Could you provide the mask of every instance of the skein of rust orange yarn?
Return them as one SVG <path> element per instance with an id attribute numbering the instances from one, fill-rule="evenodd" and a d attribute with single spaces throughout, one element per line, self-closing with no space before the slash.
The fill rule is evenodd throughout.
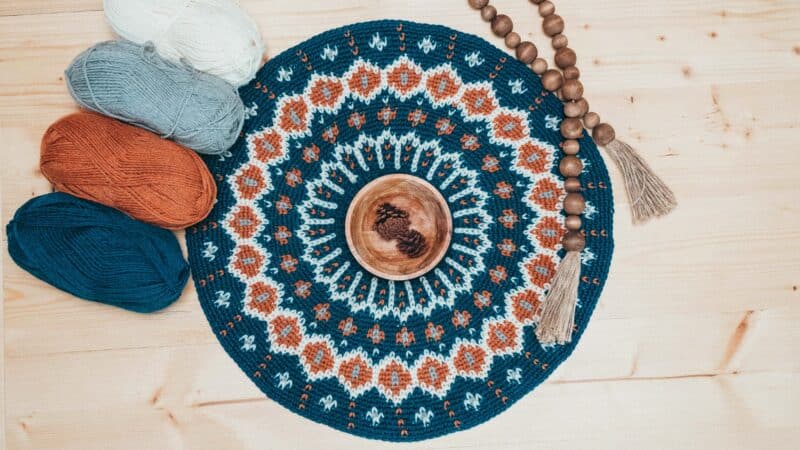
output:
<path id="1" fill-rule="evenodd" d="M 207 216 L 213 206 L 216 195 L 216 185 L 204 162 L 194 152 L 171 141 L 163 139 L 148 131 L 92 113 L 80 112 L 63 117 L 50 126 L 43 136 L 41 147 L 40 168 L 45 177 L 60 191 L 118 209 L 136 219 L 167 229 L 182 229 L 198 222 Z"/>

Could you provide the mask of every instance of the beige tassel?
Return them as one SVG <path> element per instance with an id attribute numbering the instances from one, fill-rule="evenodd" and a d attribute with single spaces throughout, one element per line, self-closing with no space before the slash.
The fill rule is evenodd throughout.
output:
<path id="1" fill-rule="evenodd" d="M 574 324 L 581 265 L 580 250 L 567 252 L 565 257 L 560 263 L 551 283 L 551 288 L 544 299 L 541 317 L 535 332 L 537 338 L 541 345 L 554 344 L 563 344 L 571 341 Z"/>
<path id="2" fill-rule="evenodd" d="M 673 193 L 669 188 L 652 170 L 645 161 L 632 147 L 618 139 L 614 139 L 605 146 L 608 155 L 615 162 L 621 173 L 624 181 L 634 223 L 638 224 L 646 222 L 652 218 L 666 215 L 678 205 Z"/>

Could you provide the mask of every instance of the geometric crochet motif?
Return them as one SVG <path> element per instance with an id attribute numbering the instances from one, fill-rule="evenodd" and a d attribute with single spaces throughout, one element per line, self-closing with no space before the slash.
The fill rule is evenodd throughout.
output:
<path id="1" fill-rule="evenodd" d="M 545 294 L 562 256 L 564 184 L 556 166 L 561 157 L 559 123 L 564 118 L 560 101 L 547 93 L 530 69 L 479 38 L 447 28 L 402 21 L 376 21 L 330 30 L 270 60 L 250 84 L 239 89 L 249 113 L 241 138 L 228 153 L 205 159 L 217 179 L 218 202 L 207 220 L 187 231 L 187 245 L 199 298 L 213 330 L 228 353 L 266 395 L 307 418 L 359 436 L 398 441 L 427 439 L 474 426 L 496 415 L 543 381 L 572 351 L 586 325 L 605 281 L 612 251 L 612 193 L 605 167 L 593 142 L 586 136 L 580 140 L 587 208 L 584 217 L 587 245 L 584 253 L 573 343 L 543 348 L 533 336 Z M 453 221 L 452 240 L 444 258 L 430 271 L 410 281 L 386 281 L 361 267 L 347 246 L 344 221 L 351 199 L 368 182 L 390 173 L 408 173 L 430 182 L 446 199 Z"/>

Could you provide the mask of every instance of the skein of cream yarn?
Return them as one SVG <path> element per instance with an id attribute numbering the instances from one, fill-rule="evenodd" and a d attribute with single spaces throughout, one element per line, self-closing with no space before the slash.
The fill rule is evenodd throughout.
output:
<path id="1" fill-rule="evenodd" d="M 238 87 L 252 79 L 261 65 L 264 50 L 260 33 L 254 21 L 234 0 L 104 0 L 104 9 L 107 20 L 116 33 L 123 38 L 141 44 L 152 40 L 160 56 L 173 61 L 184 60 L 198 70 L 217 76 Z"/>

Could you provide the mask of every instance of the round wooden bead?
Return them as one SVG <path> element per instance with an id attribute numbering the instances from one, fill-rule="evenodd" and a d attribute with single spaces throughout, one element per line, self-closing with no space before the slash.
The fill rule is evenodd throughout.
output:
<path id="1" fill-rule="evenodd" d="M 583 126 L 579 118 L 564 118 L 561 123 L 560 130 L 563 137 L 567 139 L 577 139 L 582 137 L 583 131 Z"/>
<path id="2" fill-rule="evenodd" d="M 587 112 L 583 118 L 584 126 L 591 129 L 597 126 L 600 122 L 600 117 L 597 113 L 593 112 Z"/>
<path id="3" fill-rule="evenodd" d="M 563 18 L 558 15 L 553 14 L 548 16 L 544 17 L 542 24 L 542 28 L 544 32 L 547 36 L 554 36 L 559 34 L 563 32 L 565 24 Z"/>
<path id="4" fill-rule="evenodd" d="M 539 75 L 541 75 L 547 70 L 548 66 L 547 61 L 541 58 L 536 58 L 532 64 L 532 68 L 535 73 Z"/>
<path id="5" fill-rule="evenodd" d="M 564 200 L 564 209 L 567 214 L 572 215 L 580 215 L 585 208 L 585 199 L 581 193 L 568 193 Z"/>
<path id="6" fill-rule="evenodd" d="M 476 9 L 480 9 L 487 5 L 489 2 L 489 0 L 469 0 L 469 4 L 472 8 Z"/>
<path id="7" fill-rule="evenodd" d="M 554 59 L 556 65 L 562 69 L 576 65 L 577 58 L 574 51 L 568 47 L 564 47 L 559 49 L 555 52 Z"/>
<path id="8" fill-rule="evenodd" d="M 580 107 L 581 109 L 581 116 L 585 115 L 589 110 L 589 105 L 586 99 L 582 98 L 575 101 Z"/>
<path id="9" fill-rule="evenodd" d="M 565 225 L 568 230 L 573 231 L 577 231 L 581 229 L 582 223 L 581 217 L 578 215 L 568 215 L 565 220 Z"/>
<path id="10" fill-rule="evenodd" d="M 536 47 L 532 42 L 528 41 L 524 41 L 517 46 L 516 51 L 516 58 L 525 64 L 531 64 L 536 58 L 538 54 L 538 51 Z"/>
<path id="11" fill-rule="evenodd" d="M 576 101 L 564 103 L 564 112 L 565 116 L 572 118 L 576 118 L 581 117 L 585 114 L 588 109 L 588 102 L 584 99 L 580 99 Z"/>
<path id="12" fill-rule="evenodd" d="M 585 238 L 580 232 L 576 231 L 568 231 L 562 239 L 562 245 L 566 251 L 582 251 L 585 247 Z"/>
<path id="13" fill-rule="evenodd" d="M 578 141 L 574 139 L 567 139 L 562 144 L 562 150 L 565 154 L 570 155 L 574 155 L 578 153 L 580 149 L 580 145 Z"/>
<path id="14" fill-rule="evenodd" d="M 574 79 L 570 79 L 565 81 L 561 89 L 562 97 L 567 100 L 577 100 L 582 98 L 584 90 L 582 83 L 579 81 Z"/>
<path id="15" fill-rule="evenodd" d="M 575 156 L 567 155 L 562 158 L 559 164 L 559 170 L 562 175 L 566 177 L 577 177 L 582 173 L 583 167 L 581 160 Z"/>
<path id="16" fill-rule="evenodd" d="M 481 15 L 482 19 L 488 22 L 489 21 L 493 20 L 497 13 L 497 11 L 495 7 L 491 5 L 485 5 L 481 10 Z"/>
<path id="17" fill-rule="evenodd" d="M 565 79 L 569 80 L 570 79 L 577 79 L 580 77 L 580 73 L 579 69 L 575 66 L 571 66 L 564 69 L 563 70 L 563 74 Z"/>
<path id="18" fill-rule="evenodd" d="M 615 136 L 615 132 L 612 126 L 606 123 L 600 123 L 594 127 L 592 135 L 593 138 L 598 145 L 604 146 L 614 140 Z"/>
<path id="19" fill-rule="evenodd" d="M 564 181 L 565 190 L 569 193 L 582 192 L 582 187 L 580 181 L 577 177 L 569 177 Z"/>
<path id="20" fill-rule="evenodd" d="M 519 45 L 521 41 L 521 36 L 517 33 L 512 31 L 505 36 L 505 43 L 507 47 L 514 49 Z"/>
<path id="21" fill-rule="evenodd" d="M 543 17 L 547 17 L 551 15 L 555 12 L 555 7 L 553 3 L 548 0 L 539 3 L 538 11 L 539 9 L 539 14 Z"/>
<path id="22" fill-rule="evenodd" d="M 492 20 L 491 25 L 491 29 L 493 33 L 499 37 L 504 37 L 513 30 L 513 23 L 511 19 L 508 15 L 500 14 L 495 16 Z"/>
<path id="23" fill-rule="evenodd" d="M 553 48 L 557 50 L 566 47 L 568 44 L 568 40 L 566 36 L 562 34 L 558 34 L 554 36 L 553 35 L 551 43 Z"/>
<path id="24" fill-rule="evenodd" d="M 544 72 L 541 77 L 542 84 L 545 89 L 552 92 L 557 91 L 561 87 L 563 83 L 563 79 L 561 73 L 557 70 L 553 69 L 549 69 Z"/>

